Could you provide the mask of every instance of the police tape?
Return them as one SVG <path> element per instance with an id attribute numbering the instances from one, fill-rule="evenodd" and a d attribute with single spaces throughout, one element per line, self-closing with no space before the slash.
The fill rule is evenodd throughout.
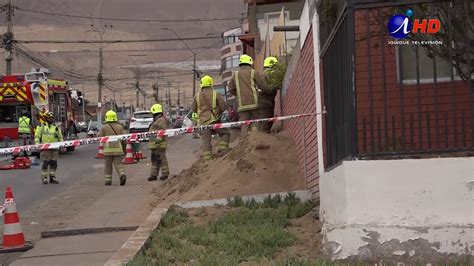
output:
<path id="1" fill-rule="evenodd" d="M 162 130 L 150 132 L 136 133 L 131 133 L 127 134 L 102 137 L 89 138 L 76 140 L 69 140 L 60 142 L 12 147 L 4 148 L 0 149 L 0 157 L 10 156 L 8 155 L 18 154 L 25 151 L 31 151 L 52 150 L 68 147 L 75 147 L 109 142 L 112 141 L 129 141 L 133 142 L 152 137 L 162 137 L 166 136 L 171 137 L 207 130 L 215 130 L 223 128 L 236 128 L 264 122 L 273 122 L 300 118 L 317 115 L 317 113 L 311 113 L 307 114 L 302 114 L 260 119 L 239 121 L 237 122 L 219 123 L 193 127 L 187 127 L 183 128 Z"/>

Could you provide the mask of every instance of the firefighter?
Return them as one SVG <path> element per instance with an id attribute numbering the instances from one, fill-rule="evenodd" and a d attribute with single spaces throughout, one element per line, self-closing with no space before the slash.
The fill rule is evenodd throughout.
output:
<path id="1" fill-rule="evenodd" d="M 21 117 L 19 118 L 18 123 L 18 133 L 20 137 L 22 140 L 22 145 L 29 145 L 31 141 L 31 131 L 32 127 L 30 123 L 30 119 L 26 110 L 24 110 Z M 24 156 L 27 156 L 27 152 L 25 150 L 24 152 Z"/>
<path id="2" fill-rule="evenodd" d="M 197 126 L 198 116 L 196 112 L 193 112 L 192 115 L 192 119 L 191 117 L 192 122 L 192 126 Z M 193 134 L 193 138 L 199 138 L 199 133 L 196 131 L 194 131 Z"/>
<path id="3" fill-rule="evenodd" d="M 126 183 L 126 175 L 122 163 L 123 155 L 124 155 L 122 142 L 118 140 L 116 141 L 109 141 L 105 143 L 103 152 L 104 154 L 104 161 L 105 165 L 104 172 L 105 182 L 105 186 L 111 186 L 112 182 L 113 168 L 117 171 L 120 181 L 120 186 L 124 186 Z M 118 123 L 117 115 L 114 111 L 110 110 L 106 112 L 105 117 L 106 125 L 103 126 L 98 134 L 99 137 L 109 136 L 116 135 L 122 135 L 126 133 L 120 123 Z"/>
<path id="4" fill-rule="evenodd" d="M 151 152 L 151 169 L 150 176 L 147 181 L 155 181 L 158 179 L 158 175 L 161 168 L 161 175 L 159 179 L 163 181 L 167 179 L 169 175 L 169 167 L 166 155 L 167 141 L 166 136 L 159 137 L 155 135 L 150 137 L 149 144 L 149 148 Z M 166 130 L 168 127 L 166 118 L 163 115 L 163 107 L 159 104 L 154 104 L 150 110 L 153 115 L 154 120 L 149 128 L 149 132 L 157 131 L 162 130 Z"/>
<path id="5" fill-rule="evenodd" d="M 35 144 L 41 144 L 57 142 L 63 141 L 63 137 L 61 131 L 54 123 L 54 113 L 47 111 L 45 114 L 45 123 L 37 127 L 35 134 Z M 53 184 L 57 184 L 59 183 L 56 178 L 57 162 L 59 155 L 59 149 L 48 149 L 46 150 L 42 150 L 40 154 L 40 158 L 43 162 L 42 167 L 41 177 L 43 184 L 48 184 L 48 175 L 49 177 L 49 183 Z"/>
<path id="6" fill-rule="evenodd" d="M 201 91 L 196 94 L 192 106 L 192 111 L 198 113 L 198 126 L 215 124 L 220 122 L 220 115 L 227 109 L 226 104 L 221 94 L 217 93 L 213 88 L 213 78 L 207 75 L 201 79 L 200 83 Z M 212 145 L 211 143 L 213 130 L 221 138 L 218 147 L 218 151 L 217 155 L 220 156 L 224 154 L 228 151 L 230 136 L 229 129 L 214 129 L 216 130 L 207 129 L 201 132 L 202 141 L 203 159 L 208 160 L 212 159 Z"/>
<path id="7" fill-rule="evenodd" d="M 260 74 L 255 71 L 252 67 L 253 63 L 253 59 L 248 55 L 244 54 L 240 56 L 239 65 L 239 69 L 233 73 L 231 80 L 229 82 L 229 90 L 230 94 L 235 95 L 237 103 L 237 112 L 238 112 L 240 121 L 261 118 L 261 113 L 259 109 L 259 90 L 265 92 L 270 91 L 265 81 Z M 248 131 L 248 126 L 242 126 L 241 135 L 245 137 Z M 251 131 L 257 131 L 258 127 L 254 123 L 251 127 Z"/>
<path id="8" fill-rule="evenodd" d="M 278 88 L 270 88 L 270 91 L 267 92 L 261 91 L 259 95 L 260 105 L 261 118 L 269 118 L 274 117 L 275 98 Z M 272 71 L 273 66 L 278 63 L 278 59 L 272 56 L 265 58 L 264 63 L 264 77 L 268 84 L 271 77 Z M 261 127 L 263 132 L 269 132 L 270 128 L 271 128 L 272 124 L 271 122 L 263 122 Z"/>

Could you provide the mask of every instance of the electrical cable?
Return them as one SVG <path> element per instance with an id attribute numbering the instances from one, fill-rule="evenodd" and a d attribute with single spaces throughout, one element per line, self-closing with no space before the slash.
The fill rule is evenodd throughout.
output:
<path id="1" fill-rule="evenodd" d="M 156 42 L 166 42 L 186 40 L 198 40 L 217 39 L 221 39 L 221 36 L 205 36 L 203 37 L 195 37 L 173 38 L 151 39 L 124 40 L 14 40 L 14 42 L 18 43 L 33 44 L 31 43 L 50 44 L 78 44 L 82 43 L 86 44 L 105 43 L 113 44 L 120 43 L 133 43 Z"/>
<path id="2" fill-rule="evenodd" d="M 217 18 L 204 18 L 174 19 L 135 19 L 117 18 L 99 17 L 87 16 L 68 14 L 59 13 L 43 11 L 34 10 L 30 10 L 18 7 L 15 6 L 15 9 L 24 12 L 39 14 L 48 15 L 77 18 L 84 19 L 101 20 L 114 21 L 137 22 L 145 22 L 152 23 L 156 22 L 160 23 L 178 23 L 185 22 L 183 23 L 200 22 L 205 22 L 224 21 L 241 20 L 241 17 Z"/>

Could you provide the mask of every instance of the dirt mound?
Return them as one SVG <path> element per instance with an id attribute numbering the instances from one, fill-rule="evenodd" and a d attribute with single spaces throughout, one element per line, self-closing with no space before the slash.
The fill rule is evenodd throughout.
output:
<path id="1" fill-rule="evenodd" d="M 184 170 L 177 176 L 164 183 L 161 187 L 156 189 L 157 194 L 161 196 L 161 200 L 167 202 L 225 198 L 238 195 L 242 196 L 247 195 L 295 190 L 304 188 L 304 180 L 299 170 L 299 164 L 293 142 L 283 134 L 273 135 L 252 132 L 248 137 L 240 142 L 236 141 L 231 151 L 223 157 L 208 161 L 200 160 L 193 164 L 191 168 Z"/>

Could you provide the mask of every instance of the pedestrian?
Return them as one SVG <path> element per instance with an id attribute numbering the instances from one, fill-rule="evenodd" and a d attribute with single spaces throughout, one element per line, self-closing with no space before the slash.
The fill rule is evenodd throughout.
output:
<path id="1" fill-rule="evenodd" d="M 193 101 L 192 107 L 192 111 L 198 113 L 198 126 L 207 125 L 211 125 L 216 123 L 220 123 L 220 118 L 223 111 L 226 110 L 226 104 L 222 95 L 216 92 L 213 87 L 214 83 L 212 77 L 205 75 L 200 82 L 201 91 L 197 93 Z M 211 141 L 213 132 L 219 135 L 220 139 L 218 146 L 217 156 L 223 156 L 228 150 L 230 137 L 230 133 L 228 129 L 219 128 L 221 129 L 207 129 L 202 131 L 201 135 L 202 141 L 203 159 L 208 160 L 212 159 L 213 155 L 212 150 L 212 145 Z"/>
<path id="2" fill-rule="evenodd" d="M 19 136 L 22 141 L 22 145 L 26 146 L 31 144 L 31 136 L 32 126 L 30 122 L 30 119 L 26 110 L 22 110 L 22 116 L 19 118 L 18 123 L 18 132 Z M 27 157 L 27 153 L 25 150 L 23 154 L 23 156 Z"/>
<path id="3" fill-rule="evenodd" d="M 61 131 L 54 123 L 54 113 L 47 111 L 45 114 L 45 123 L 38 126 L 35 135 L 35 144 L 43 144 L 63 141 L 63 137 Z M 59 150 L 57 149 L 51 149 L 49 148 L 45 150 L 42 150 L 40 154 L 40 158 L 43 162 L 42 167 L 41 177 L 43 184 L 48 184 L 48 175 L 49 177 L 49 183 L 53 184 L 57 184 L 59 183 L 56 178 L 56 172 L 58 164 Z"/>
<path id="4" fill-rule="evenodd" d="M 123 150 L 123 144 L 119 139 L 114 141 L 107 141 L 104 145 L 103 154 L 104 152 L 104 163 L 105 165 L 104 170 L 105 186 L 112 186 L 112 181 L 113 169 L 114 167 L 119 176 L 120 186 L 124 186 L 126 183 L 126 174 L 122 162 L 124 153 Z M 106 112 L 105 117 L 106 124 L 102 127 L 98 134 L 99 137 L 111 136 L 116 135 L 121 135 L 126 134 L 121 124 L 118 122 L 117 115 L 114 111 L 110 110 Z"/>
<path id="5" fill-rule="evenodd" d="M 270 91 L 260 91 L 259 96 L 260 96 L 259 101 L 261 116 L 261 118 L 269 118 L 274 117 L 275 98 L 278 88 L 274 87 L 269 87 Z M 278 58 L 271 56 L 264 59 L 264 77 L 267 84 L 270 84 L 269 79 L 271 78 L 273 66 L 278 63 Z M 269 133 L 271 128 L 273 124 L 272 122 L 263 122 L 261 127 L 262 131 Z"/>
<path id="6" fill-rule="evenodd" d="M 270 90 L 262 76 L 252 68 L 253 60 L 248 54 L 244 54 L 240 56 L 239 65 L 239 69 L 233 73 L 231 80 L 229 82 L 229 93 L 236 96 L 237 106 L 237 110 L 240 121 L 247 120 L 258 119 L 262 117 L 259 109 L 259 94 L 258 90 L 265 91 L 270 91 Z M 246 137 L 248 130 L 248 126 L 242 126 L 241 131 L 241 137 Z M 258 131 L 257 125 L 253 124 L 251 126 L 251 131 Z"/>
<path id="7" fill-rule="evenodd" d="M 150 176 L 147 181 L 155 181 L 158 179 L 158 175 L 161 169 L 161 175 L 159 179 L 163 181 L 168 179 L 169 174 L 169 167 L 166 155 L 167 141 L 167 136 L 158 136 L 155 134 L 150 137 L 149 144 L 149 148 L 151 152 L 151 169 Z M 165 130 L 169 127 L 167 121 L 163 113 L 163 107 L 159 104 L 154 104 L 150 110 L 153 115 L 153 121 L 149 128 L 148 132 L 153 132 L 161 130 Z"/>

